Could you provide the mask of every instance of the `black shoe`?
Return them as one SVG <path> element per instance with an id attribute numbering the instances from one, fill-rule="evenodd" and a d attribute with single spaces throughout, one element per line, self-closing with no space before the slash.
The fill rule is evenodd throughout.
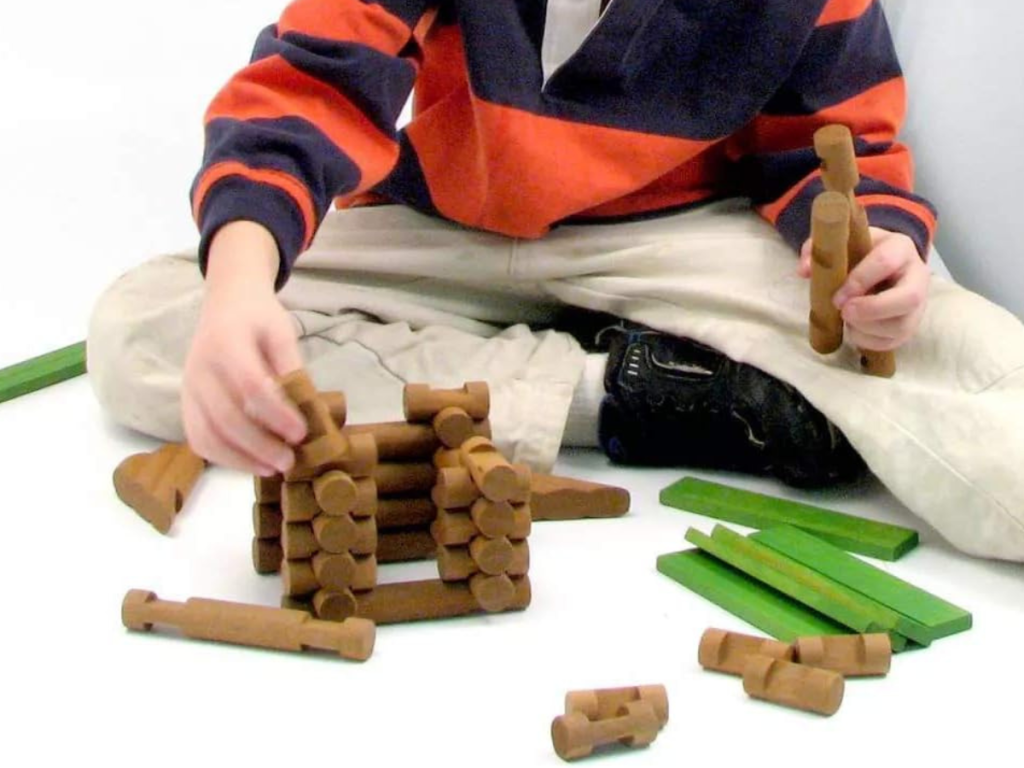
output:
<path id="1" fill-rule="evenodd" d="M 622 325 L 612 331 L 605 380 L 606 396 L 600 409 L 599 443 L 611 459 L 620 464 L 700 467 L 758 474 L 769 473 L 796 487 L 822 487 L 857 478 L 866 467 L 843 434 L 793 387 L 749 365 L 736 362 L 704 345 L 639 326 Z"/>

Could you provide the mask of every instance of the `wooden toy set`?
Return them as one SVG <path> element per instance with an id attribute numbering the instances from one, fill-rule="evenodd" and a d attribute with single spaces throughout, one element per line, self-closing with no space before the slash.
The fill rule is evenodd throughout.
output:
<path id="1" fill-rule="evenodd" d="M 253 559 L 257 573 L 281 572 L 286 606 L 309 608 L 318 618 L 339 621 L 355 616 L 386 623 L 523 609 L 530 603 L 529 553 L 531 474 L 526 466 L 512 466 L 490 442 L 489 399 L 487 384 L 470 382 L 460 390 L 435 390 L 423 385 L 407 385 L 403 396 L 407 421 L 346 427 L 345 399 L 338 392 L 321 396 L 303 371 L 282 381 L 285 393 L 306 417 L 310 433 L 296 451 L 296 464 L 284 478 L 256 478 Z M 437 557 L 437 580 L 377 584 L 378 565 Z"/>

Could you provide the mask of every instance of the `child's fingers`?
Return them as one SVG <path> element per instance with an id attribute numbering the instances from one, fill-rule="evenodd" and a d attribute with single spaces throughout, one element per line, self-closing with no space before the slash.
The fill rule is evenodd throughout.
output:
<path id="1" fill-rule="evenodd" d="M 233 448 L 221 438 L 208 417 L 204 408 L 195 400 L 187 400 L 183 405 L 183 409 L 189 446 L 197 455 L 214 464 L 262 476 L 270 476 L 276 474 L 277 470 L 254 461 L 249 457 Z"/>
<path id="2" fill-rule="evenodd" d="M 216 364 L 217 368 L 215 375 L 227 382 L 232 401 L 238 404 L 243 415 L 253 423 L 259 425 L 284 441 L 293 444 L 299 443 L 306 434 L 306 425 L 298 411 L 287 401 L 276 382 L 274 373 L 263 358 L 255 338 L 250 343 L 244 344 L 240 342 L 232 354 L 219 359 Z"/>
<path id="3" fill-rule="evenodd" d="M 916 287 L 905 283 L 899 283 L 891 288 L 874 295 L 852 298 L 845 303 L 842 314 L 845 321 L 861 325 L 884 320 L 903 317 L 913 312 L 923 304 L 925 298 Z"/>
<path id="4" fill-rule="evenodd" d="M 243 403 L 244 414 L 291 445 L 297 445 L 305 437 L 307 429 L 305 422 L 298 410 L 285 398 L 276 382 L 272 379 L 267 379 L 264 388 L 256 394 L 248 396 Z"/>
<path id="5" fill-rule="evenodd" d="M 897 349 L 904 339 L 900 338 L 895 338 L 867 333 L 860 329 L 856 328 L 848 327 L 845 333 L 845 339 L 858 348 L 874 351 L 889 351 Z"/>
<path id="6" fill-rule="evenodd" d="M 797 274 L 802 277 L 807 278 L 811 277 L 812 241 L 808 238 L 804 243 L 800 251 L 797 269 Z"/>
<path id="7" fill-rule="evenodd" d="M 906 253 L 890 245 L 889 240 L 874 249 L 851 271 L 843 285 L 833 298 L 834 304 L 840 309 L 853 297 L 864 296 L 902 272 L 906 267 L 908 262 Z"/>
<path id="8" fill-rule="evenodd" d="M 280 318 L 282 322 L 275 322 L 263 332 L 259 341 L 261 351 L 274 374 L 279 377 L 284 376 L 303 367 L 303 362 L 299 350 L 298 342 L 291 323 L 291 316 L 282 311 Z"/>
<path id="9" fill-rule="evenodd" d="M 898 340 L 907 336 L 911 325 L 911 316 L 907 315 L 897 318 L 891 318 L 867 322 L 849 323 L 847 327 L 854 328 L 859 332 L 875 337 Z"/>
<path id="10" fill-rule="evenodd" d="M 298 443 L 306 436 L 307 426 L 300 412 L 285 397 L 275 380 L 304 366 L 298 350 L 298 344 L 290 324 L 290 318 L 282 313 L 285 322 L 275 324 L 263 332 L 259 340 L 259 353 L 263 356 L 264 369 L 269 371 L 270 375 L 264 382 L 263 388 L 245 401 L 246 412 L 270 430 L 293 445 Z"/>
<path id="11" fill-rule="evenodd" d="M 213 433 L 219 444 L 232 453 L 244 457 L 250 466 L 270 467 L 282 473 L 290 469 L 294 461 L 293 453 L 287 445 L 274 437 L 257 423 L 246 416 L 241 407 L 233 401 L 228 392 L 220 388 L 211 387 L 199 404 L 205 416 L 208 427 Z"/>

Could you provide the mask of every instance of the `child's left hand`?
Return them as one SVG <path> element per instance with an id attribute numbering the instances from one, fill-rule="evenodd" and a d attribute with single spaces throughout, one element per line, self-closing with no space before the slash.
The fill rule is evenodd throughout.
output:
<path id="1" fill-rule="evenodd" d="M 872 227 L 873 249 L 848 276 L 846 281 L 834 297 L 834 303 L 840 309 L 847 328 L 845 339 L 860 349 L 880 351 L 895 350 L 911 339 L 919 327 L 926 306 L 931 272 L 921 258 L 912 240 L 906 235 Z M 804 278 L 811 277 L 811 242 L 808 238 L 803 246 L 797 272 Z"/>

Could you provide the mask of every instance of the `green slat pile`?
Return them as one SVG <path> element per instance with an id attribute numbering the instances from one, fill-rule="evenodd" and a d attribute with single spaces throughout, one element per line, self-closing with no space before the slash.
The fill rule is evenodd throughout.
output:
<path id="1" fill-rule="evenodd" d="M 667 487 L 674 502 L 680 502 L 680 487 L 692 498 L 685 498 L 686 510 L 712 509 L 709 516 L 763 529 L 745 537 L 720 524 L 708 535 L 691 527 L 685 538 L 697 548 L 658 556 L 657 570 L 775 638 L 787 643 L 807 635 L 888 632 L 895 651 L 922 646 L 972 627 L 972 614 L 848 553 L 822 536 L 822 528 L 861 552 L 868 545 L 888 556 L 905 546 L 906 536 L 885 530 L 884 524 L 845 515 L 821 509 L 802 517 L 800 528 L 779 522 L 783 516 L 763 512 L 770 506 L 760 500 L 761 511 L 754 515 L 749 504 L 738 511 L 727 508 L 723 486 L 700 481 Z M 694 499 L 706 490 L 713 499 L 708 505 Z M 878 547 L 884 537 L 889 537 L 887 545 Z"/>

